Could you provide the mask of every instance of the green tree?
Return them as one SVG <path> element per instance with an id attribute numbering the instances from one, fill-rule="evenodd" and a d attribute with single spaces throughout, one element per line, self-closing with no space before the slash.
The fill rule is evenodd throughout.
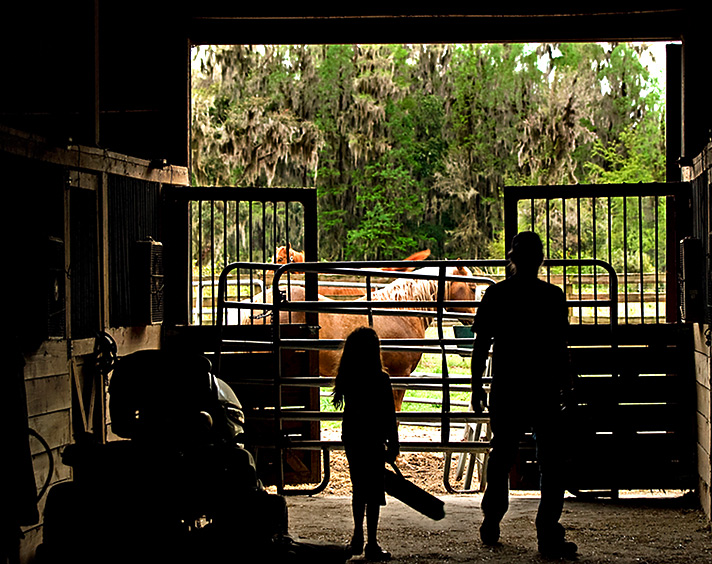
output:
<path id="1" fill-rule="evenodd" d="M 662 179 L 664 110 L 660 92 L 641 62 L 642 47 L 625 44 L 503 45 L 346 45 L 212 46 L 195 50 L 193 106 L 192 171 L 194 183 L 205 185 L 258 186 L 309 186 L 318 190 L 321 259 L 396 258 L 428 245 L 437 257 L 502 257 L 503 185 L 566 184 L 597 182 L 633 182 Z M 242 226 L 228 224 L 221 228 L 228 233 Z"/>

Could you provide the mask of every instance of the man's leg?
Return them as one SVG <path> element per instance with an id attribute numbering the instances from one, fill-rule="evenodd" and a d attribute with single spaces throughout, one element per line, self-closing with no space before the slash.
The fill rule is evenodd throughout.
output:
<path id="1" fill-rule="evenodd" d="M 535 434 L 537 449 L 537 458 L 539 462 L 541 476 L 540 480 L 541 496 L 536 521 L 538 542 L 540 551 L 557 557 L 562 556 L 572 556 L 577 550 L 575 543 L 566 543 L 564 527 L 559 523 L 563 509 L 565 486 L 564 466 L 566 445 L 563 440 L 561 424 L 555 420 L 548 420 L 538 423 L 535 427 Z"/>
<path id="2" fill-rule="evenodd" d="M 492 442 L 492 450 L 489 456 L 487 471 L 487 486 L 481 504 L 484 520 L 480 530 L 481 539 L 486 544 L 496 544 L 499 539 L 499 525 L 508 508 L 509 484 L 509 473 L 515 461 L 521 433 L 517 425 L 513 425 L 507 421 L 503 422 L 495 420 L 491 421 L 493 435 Z"/>

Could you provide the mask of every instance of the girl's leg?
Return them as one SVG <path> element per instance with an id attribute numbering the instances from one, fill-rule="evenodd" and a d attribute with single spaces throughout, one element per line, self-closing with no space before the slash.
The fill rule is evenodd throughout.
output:
<path id="1" fill-rule="evenodd" d="M 391 559 L 391 554 L 387 551 L 382 549 L 379 545 L 377 539 L 377 534 L 380 511 L 380 502 L 367 504 L 366 511 L 368 542 L 365 548 L 365 555 L 367 560 L 376 561 L 386 561 Z"/>
<path id="2" fill-rule="evenodd" d="M 359 554 L 363 551 L 364 538 L 363 527 L 364 516 L 366 508 L 366 504 L 358 498 L 354 497 L 352 499 L 352 509 L 354 525 L 354 532 L 350 544 L 352 553 Z"/>
<path id="3" fill-rule="evenodd" d="M 368 539 L 368 543 L 374 546 L 378 546 L 377 539 L 377 535 L 380 512 L 380 504 L 376 503 L 369 503 L 366 507 L 367 531 Z"/>

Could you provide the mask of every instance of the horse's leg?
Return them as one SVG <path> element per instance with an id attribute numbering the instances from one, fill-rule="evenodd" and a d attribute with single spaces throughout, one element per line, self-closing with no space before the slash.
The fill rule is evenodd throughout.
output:
<path id="1" fill-rule="evenodd" d="M 394 389 L 393 392 L 394 402 L 396 411 L 401 411 L 402 405 L 406 391 L 407 390 L 401 389 Z"/>

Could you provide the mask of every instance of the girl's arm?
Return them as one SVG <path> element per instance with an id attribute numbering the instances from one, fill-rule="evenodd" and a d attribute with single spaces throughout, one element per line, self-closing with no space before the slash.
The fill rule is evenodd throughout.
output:
<path id="1" fill-rule="evenodd" d="M 387 451 L 386 456 L 388 462 L 394 461 L 400 452 L 398 429 L 392 385 L 388 376 L 383 377 L 385 381 L 384 400 L 384 404 L 386 407 L 386 423 L 387 427 L 386 444 Z"/>

